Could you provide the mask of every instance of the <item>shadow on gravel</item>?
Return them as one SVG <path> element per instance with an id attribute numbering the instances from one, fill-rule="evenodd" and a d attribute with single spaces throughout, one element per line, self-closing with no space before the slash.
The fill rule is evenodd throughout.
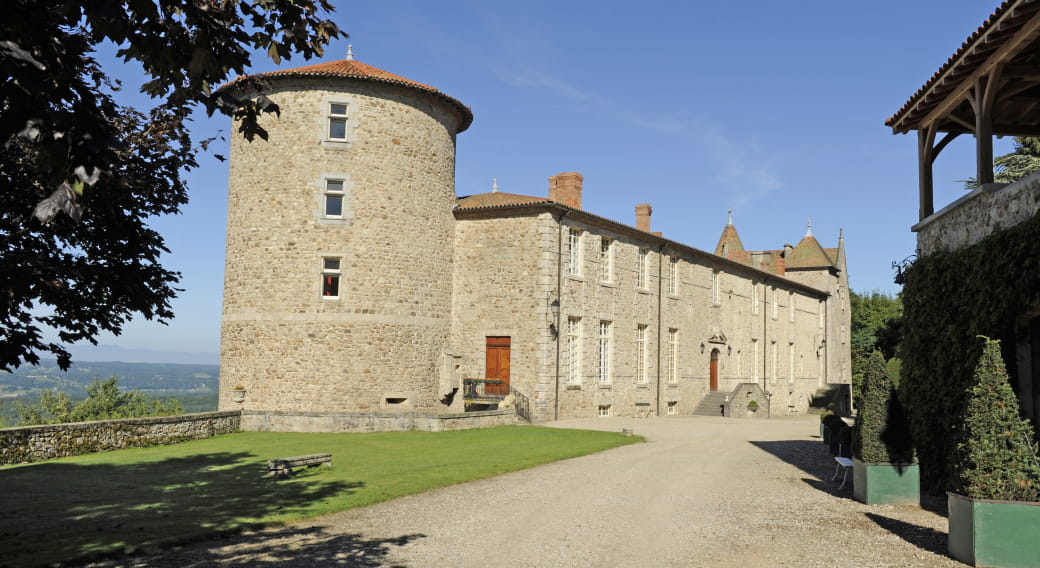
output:
<path id="1" fill-rule="evenodd" d="M 879 526 L 917 547 L 941 556 L 947 556 L 947 534 L 928 527 L 924 527 L 869 512 L 864 514 Z"/>
<path id="2" fill-rule="evenodd" d="M 422 534 L 404 535 L 392 538 L 365 538 L 359 534 L 336 534 L 323 527 L 310 527 L 298 528 L 289 527 L 282 529 L 236 535 L 165 551 L 160 556 L 129 556 L 89 565 L 97 568 L 116 567 L 162 567 L 189 566 L 254 567 L 276 568 L 280 567 L 395 568 L 404 568 L 403 564 L 391 564 L 388 559 L 393 547 L 399 547 L 427 536 Z"/>
<path id="3" fill-rule="evenodd" d="M 751 444 L 766 452 L 771 454 L 809 474 L 813 478 L 803 478 L 804 482 L 811 487 L 839 498 L 852 499 L 852 488 L 851 471 L 849 475 L 849 479 L 844 488 L 839 489 L 841 482 L 840 473 L 837 481 L 831 481 L 835 471 L 835 462 L 827 447 L 820 442 L 805 440 L 786 440 L 784 441 L 750 441 Z"/>

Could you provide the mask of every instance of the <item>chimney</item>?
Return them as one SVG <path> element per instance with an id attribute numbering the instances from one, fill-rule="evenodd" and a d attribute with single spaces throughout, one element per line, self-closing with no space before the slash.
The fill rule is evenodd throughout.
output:
<path id="1" fill-rule="evenodd" d="M 636 221 L 636 229 L 646 232 L 650 232 L 650 218 L 652 211 L 650 204 L 645 203 L 636 205 L 635 209 Z"/>
<path id="2" fill-rule="evenodd" d="M 582 187 L 583 177 L 580 173 L 574 172 L 565 172 L 553 176 L 549 178 L 549 186 L 548 197 L 551 201 L 577 209 L 581 209 L 582 199 Z"/>

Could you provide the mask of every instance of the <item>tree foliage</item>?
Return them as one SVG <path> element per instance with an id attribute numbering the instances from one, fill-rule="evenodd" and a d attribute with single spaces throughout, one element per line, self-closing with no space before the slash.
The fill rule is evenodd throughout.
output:
<path id="1" fill-rule="evenodd" d="M 960 475 L 961 489 L 969 498 L 1029 501 L 1040 501 L 1040 465 L 1034 445 L 1032 426 L 1020 416 L 1018 401 L 1009 383 L 1008 375 L 1001 354 L 998 341 L 985 338 L 985 346 L 975 369 L 964 415 L 964 440 L 961 445 L 964 461 Z"/>
<path id="2" fill-rule="evenodd" d="M 853 395 L 858 404 L 862 394 L 865 367 L 869 358 L 874 351 L 879 350 L 886 360 L 895 358 L 900 339 L 903 322 L 903 305 L 899 296 L 891 296 L 879 291 L 860 294 L 850 290 L 851 328 L 850 338 L 852 362 Z"/>
<path id="3" fill-rule="evenodd" d="M 884 357 L 880 351 L 874 351 L 866 360 L 863 373 L 862 396 L 853 433 L 853 450 L 855 457 L 866 463 L 912 463 L 914 459 L 914 452 L 905 412 L 901 404 L 888 374 Z"/>
<path id="4" fill-rule="evenodd" d="M 103 382 L 99 378 L 86 387 L 87 399 L 75 404 L 66 393 L 54 390 L 42 392 L 39 402 L 31 405 L 20 402 L 16 402 L 20 425 L 37 425 L 138 417 L 171 415 L 183 413 L 183 408 L 176 399 L 162 400 L 149 400 L 142 392 L 135 390 L 120 392 L 118 384 L 118 377 L 113 376 Z"/>
<path id="5" fill-rule="evenodd" d="M 994 158 L 994 183 L 1010 183 L 1018 180 L 1033 172 L 1040 170 L 1040 138 L 1034 137 L 1015 137 L 1013 152 Z M 965 188 L 971 190 L 978 188 L 978 179 L 970 178 L 964 181 Z"/>
<path id="6" fill-rule="evenodd" d="M 0 22 L 0 262 L 0 369 L 9 370 L 24 363 L 38 363 L 40 353 L 52 353 L 66 370 L 71 359 L 62 344 L 94 340 L 101 331 L 119 334 L 128 319 L 137 315 L 162 321 L 173 317 L 170 305 L 180 275 L 161 266 L 159 256 L 167 250 L 161 236 L 147 226 L 151 216 L 177 213 L 188 197 L 182 174 L 196 166 L 196 157 L 209 141 L 193 141 L 186 124 L 194 107 L 239 118 L 244 137 L 268 136 L 256 121 L 259 114 L 279 111 L 265 96 L 246 97 L 243 90 L 213 88 L 231 76 L 245 73 L 255 49 L 277 61 L 299 54 L 306 58 L 319 55 L 330 40 L 343 35 L 335 24 L 321 17 L 332 8 L 327 0 L 127 0 L 113 3 L 94 0 L 12 0 L 4 4 L 4 15 Z M 144 113 L 119 106 L 113 96 L 120 87 L 92 57 L 97 47 L 113 43 L 124 62 L 139 63 L 150 78 L 140 89 L 154 98 L 155 106 Z M 263 93 L 265 84 L 256 80 L 243 82 L 242 89 Z M 45 341 L 45 328 L 56 331 L 60 343 Z"/>

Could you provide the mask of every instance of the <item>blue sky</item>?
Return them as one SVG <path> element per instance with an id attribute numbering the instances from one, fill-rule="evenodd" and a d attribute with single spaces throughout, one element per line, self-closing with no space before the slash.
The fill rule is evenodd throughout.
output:
<path id="1" fill-rule="evenodd" d="M 333 17 L 352 37 L 332 43 L 322 61 L 341 59 L 351 43 L 357 60 L 440 89 L 473 108 L 474 124 L 457 138 L 457 194 L 488 192 L 495 177 L 501 191 L 544 196 L 549 175 L 573 170 L 584 174 L 584 209 L 626 223 L 634 223 L 634 205 L 648 201 L 653 207 L 652 228 L 677 241 L 712 251 L 732 207 L 735 225 L 748 249 L 772 249 L 799 241 L 811 216 L 814 233 L 824 246 L 836 246 L 839 229 L 845 229 L 851 287 L 896 293 L 891 263 L 913 254 L 917 201 L 916 135 L 894 136 L 884 124 L 996 8 L 998 1 L 934 0 L 863 2 L 750 0 L 745 2 L 487 1 L 366 0 L 340 3 Z M 169 361 L 215 361 L 219 348 L 227 174 L 227 164 L 205 155 L 189 177 L 191 201 L 179 216 L 154 220 L 172 251 L 164 261 L 183 274 L 181 295 L 173 303 L 177 318 L 168 326 L 134 320 L 120 337 L 101 336 L 100 343 L 130 349 L 176 351 Z M 958 181 L 975 174 L 972 138 L 960 137 L 938 157 L 935 172 L 937 209 L 964 193 Z M 125 81 L 128 104 L 145 105 L 148 100 L 134 94 L 142 80 L 135 69 L 103 55 L 109 73 Z M 200 138 L 231 129 L 228 118 L 198 116 L 193 129 Z M 111 351 L 74 350 L 80 359 L 111 358 Z M 259 55 L 253 72 L 280 68 Z M 997 154 L 1010 150 L 1010 141 L 997 141 Z M 309 64 L 294 58 L 281 68 Z M 226 154 L 226 141 L 214 151 Z"/>

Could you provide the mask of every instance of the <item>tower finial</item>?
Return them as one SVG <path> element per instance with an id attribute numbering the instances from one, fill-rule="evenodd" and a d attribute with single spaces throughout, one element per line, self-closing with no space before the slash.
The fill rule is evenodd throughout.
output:
<path id="1" fill-rule="evenodd" d="M 811 217 L 808 218 L 807 227 L 807 232 L 805 236 L 807 237 L 811 237 L 813 236 L 812 231 L 812 222 Z"/>
<path id="2" fill-rule="evenodd" d="M 497 193 L 498 191 L 497 178 L 493 178 L 492 193 Z"/>
<path id="3" fill-rule="evenodd" d="M 732 216 L 733 212 L 732 208 L 728 208 L 728 217 L 727 226 L 732 226 L 733 224 L 733 220 Z"/>
<path id="4" fill-rule="evenodd" d="M 348 47 L 346 57 L 347 60 L 353 60 L 354 58 L 352 47 L 352 45 L 348 43 Z"/>

